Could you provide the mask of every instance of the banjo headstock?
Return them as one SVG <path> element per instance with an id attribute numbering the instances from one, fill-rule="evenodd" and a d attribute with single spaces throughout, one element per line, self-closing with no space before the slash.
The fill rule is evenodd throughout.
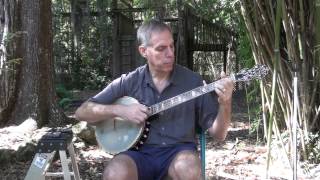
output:
<path id="1" fill-rule="evenodd" d="M 261 80 L 263 78 L 268 74 L 269 68 L 265 65 L 257 64 L 259 65 L 256 65 L 252 68 L 250 69 L 246 68 L 239 71 L 241 72 L 238 73 L 233 75 L 233 80 L 236 82 L 247 82 L 252 80 L 255 79 Z"/>

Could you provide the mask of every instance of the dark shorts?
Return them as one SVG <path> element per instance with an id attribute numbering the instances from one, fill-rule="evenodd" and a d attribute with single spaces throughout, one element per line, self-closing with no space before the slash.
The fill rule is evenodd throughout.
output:
<path id="1" fill-rule="evenodd" d="M 196 145 L 193 143 L 188 143 L 186 144 L 182 144 L 170 147 L 160 147 L 144 146 L 138 151 L 133 151 L 129 150 L 121 153 L 121 154 L 125 154 L 131 157 L 135 162 L 138 170 L 138 174 L 139 180 L 160 180 L 166 176 L 170 164 L 178 152 L 185 150 L 197 151 L 196 150 Z"/>

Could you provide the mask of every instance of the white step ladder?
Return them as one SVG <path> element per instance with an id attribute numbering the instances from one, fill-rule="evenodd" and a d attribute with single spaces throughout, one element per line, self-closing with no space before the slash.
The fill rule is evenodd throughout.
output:
<path id="1" fill-rule="evenodd" d="M 80 180 L 80 176 L 75 156 L 75 153 L 72 141 L 72 131 L 57 131 L 55 132 L 50 132 L 43 136 L 40 140 L 37 146 L 37 152 L 27 173 L 25 180 L 44 180 L 48 177 L 62 177 L 66 180 L 71 180 L 72 178 L 76 180 Z M 60 159 L 62 168 L 62 172 L 48 172 L 48 170 L 54 157 L 58 151 Z M 70 171 L 69 164 L 71 162 L 72 171 Z M 67 151 L 69 155 L 69 159 L 67 156 Z"/>

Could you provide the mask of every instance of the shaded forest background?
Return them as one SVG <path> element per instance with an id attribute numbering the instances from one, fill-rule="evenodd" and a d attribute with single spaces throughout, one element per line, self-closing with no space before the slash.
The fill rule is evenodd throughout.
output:
<path id="1" fill-rule="evenodd" d="M 199 16 L 207 18 L 209 22 L 221 24 L 236 33 L 236 45 L 232 55 L 239 61 L 239 67 L 251 67 L 255 64 L 266 64 L 270 69 L 270 75 L 262 82 L 254 82 L 245 88 L 253 134 L 262 131 L 259 135 L 271 148 L 272 142 L 277 141 L 285 150 L 288 156 L 292 155 L 292 144 L 296 143 L 300 153 L 299 159 L 319 164 L 320 154 L 319 130 L 320 126 L 320 87 L 319 83 L 320 79 L 319 70 L 320 66 L 319 45 L 320 39 L 319 0 L 296 1 L 268 0 L 259 1 L 243 0 L 238 1 L 208 0 L 191 1 L 139 0 L 132 1 L 98 0 L 91 1 L 85 0 L 20 0 L 16 1 L 0 0 L 0 7 L 0 107 L 0 127 L 21 123 L 28 118 L 34 118 L 38 123 L 38 127 L 47 126 L 61 126 L 73 122 L 63 112 L 77 103 L 76 92 L 87 90 L 100 90 L 113 79 L 112 72 L 113 11 L 116 3 L 118 8 L 124 8 L 130 6 L 137 8 L 145 8 L 145 19 L 152 17 L 151 9 L 158 7 L 165 8 L 168 16 L 173 17 L 177 16 L 179 5 L 186 3 L 192 7 Z M 208 64 L 221 63 L 221 56 L 207 52 L 194 57 L 200 62 Z M 214 66 L 212 71 L 217 71 Z"/>

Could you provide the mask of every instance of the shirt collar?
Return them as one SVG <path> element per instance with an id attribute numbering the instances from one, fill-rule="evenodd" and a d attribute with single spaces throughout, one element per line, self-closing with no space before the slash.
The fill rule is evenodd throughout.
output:
<path id="1" fill-rule="evenodd" d="M 152 85 L 153 87 L 153 84 L 149 70 L 149 66 L 147 65 L 148 64 L 144 65 L 144 86 L 146 87 L 148 85 Z"/>
<path id="2" fill-rule="evenodd" d="M 144 65 L 144 70 L 145 68 L 144 74 L 145 78 L 144 79 L 144 86 L 146 87 L 148 85 L 154 87 L 154 84 L 151 77 L 149 69 L 149 67 L 146 63 L 146 65 Z M 175 63 L 173 70 L 173 71 L 169 79 L 169 85 L 176 85 L 178 81 L 176 81 L 178 77 L 177 76 L 177 66 Z"/>

